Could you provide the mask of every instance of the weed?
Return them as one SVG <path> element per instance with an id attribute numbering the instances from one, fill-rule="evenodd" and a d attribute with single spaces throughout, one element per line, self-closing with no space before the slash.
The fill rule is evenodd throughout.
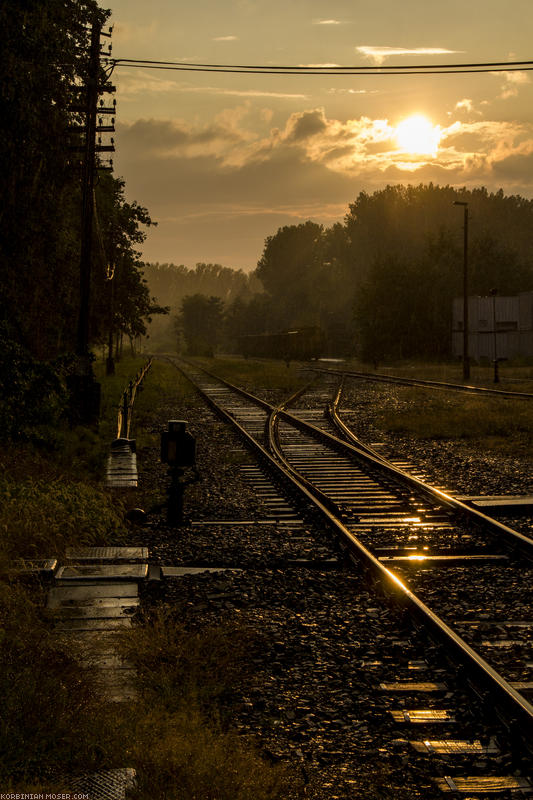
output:
<path id="1" fill-rule="evenodd" d="M 108 493 L 78 481 L 63 479 L 43 480 L 31 477 L 16 482 L 5 475 L 0 478 L 0 530 L 2 534 L 0 549 L 10 558 L 44 558 L 64 555 L 65 547 L 71 545 L 102 545 L 113 541 L 119 543 L 124 532 L 121 506 L 111 499 Z"/>
<path id="2" fill-rule="evenodd" d="M 251 658 L 255 649 L 261 646 L 257 633 L 229 624 L 203 626 L 201 630 L 190 631 L 181 620 L 183 610 L 165 607 L 156 610 L 122 640 L 123 655 L 137 667 L 139 693 L 143 698 L 142 708 L 151 710 L 139 717 L 135 725 L 136 741 L 133 750 L 133 763 L 138 770 L 139 780 L 135 798 L 139 800 L 155 797 L 178 800 L 284 800 L 290 797 L 302 797 L 300 780 L 286 768 L 267 764 L 255 749 L 230 729 L 224 709 L 234 690 L 249 678 Z"/>
<path id="3" fill-rule="evenodd" d="M 236 733 L 223 732 L 211 724 L 207 727 L 205 718 L 195 706 L 184 706 L 172 713 L 153 708 L 139 720 L 133 752 L 133 759 L 138 771 L 138 786 L 132 797 L 138 800 L 151 800 L 155 797 L 167 800 L 285 800 L 302 796 L 297 780 L 283 767 L 267 765 L 252 748 L 246 747 Z"/>
<path id="4" fill-rule="evenodd" d="M 15 583 L 0 583 L 0 690 L 2 697 L 2 714 L 0 720 L 0 783 L 4 787 L 33 785 L 37 782 L 51 783 L 67 770 L 74 772 L 101 768 L 112 765 L 122 766 L 122 754 L 116 749 L 124 747 L 126 732 L 101 702 L 92 686 L 90 674 L 82 669 L 70 653 L 70 645 L 53 635 L 39 606 L 42 597 L 31 598 L 25 589 Z"/>
<path id="5" fill-rule="evenodd" d="M 510 455 L 528 455 L 533 443 L 533 404 L 527 401 L 486 397 L 481 398 L 465 395 L 458 396 L 426 390 L 399 387 L 396 391 L 402 410 L 399 414 L 397 402 L 391 403 L 377 415 L 376 424 L 389 432 L 406 433 L 421 439 L 462 439 Z"/>
<path id="6" fill-rule="evenodd" d="M 300 363 L 292 362 L 288 367 L 284 362 L 272 360 L 246 360 L 235 358 L 218 358 L 214 359 L 194 359 L 198 364 L 233 383 L 247 387 L 252 391 L 256 390 L 281 391 L 288 395 L 305 385 L 310 379 L 310 373 L 302 371 Z"/>

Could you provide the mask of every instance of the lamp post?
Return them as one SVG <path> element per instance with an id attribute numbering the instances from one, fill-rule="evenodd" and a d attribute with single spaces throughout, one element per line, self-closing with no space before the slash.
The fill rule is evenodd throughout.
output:
<path id="1" fill-rule="evenodd" d="M 493 334 L 494 376 L 494 384 L 499 382 L 497 348 L 496 314 L 496 296 L 498 292 L 498 288 L 492 288 L 489 293 L 493 300 L 492 308 L 493 316 Z"/>
<path id="2" fill-rule="evenodd" d="M 463 207 L 464 215 L 464 225 L 463 230 L 464 234 L 463 243 L 463 380 L 466 381 L 470 379 L 470 370 L 468 332 L 469 323 L 468 316 L 468 202 L 464 201 L 454 201 L 454 205 Z"/>

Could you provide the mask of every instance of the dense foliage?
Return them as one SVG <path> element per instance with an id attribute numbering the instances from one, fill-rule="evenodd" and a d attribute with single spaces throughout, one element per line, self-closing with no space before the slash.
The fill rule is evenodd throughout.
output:
<path id="1" fill-rule="evenodd" d="M 267 239 L 255 272 L 250 275 L 216 265 L 197 265 L 196 270 L 170 265 L 150 265 L 148 276 L 152 293 L 178 307 L 180 331 L 194 328 L 193 336 L 185 336 L 188 351 L 238 350 L 241 335 L 275 333 L 286 330 L 316 326 L 324 332 L 327 352 L 331 355 L 358 355 L 369 361 L 408 358 L 447 359 L 451 354 L 452 299 L 463 294 L 463 207 L 453 206 L 456 199 L 469 205 L 469 294 L 486 296 L 495 288 L 501 296 L 533 291 L 533 201 L 480 188 L 469 191 L 432 185 L 389 186 L 370 195 L 363 191 L 350 206 L 344 221 L 328 228 L 311 221 L 281 228 Z M 209 314 L 203 314 L 209 305 L 209 296 L 223 300 L 223 318 L 214 327 Z"/>
<path id="2" fill-rule="evenodd" d="M 501 190 L 490 195 L 484 187 L 470 191 L 432 185 L 390 186 L 371 195 L 362 192 L 350 207 L 344 222 L 329 229 L 312 222 L 282 228 L 267 238 L 256 272 L 268 293 L 261 299 L 235 304 L 227 312 L 232 333 L 257 332 L 259 318 L 266 332 L 307 325 L 319 325 L 326 332 L 330 354 L 356 353 L 369 360 L 411 357 L 441 358 L 450 356 L 452 299 L 462 294 L 463 258 L 463 208 L 453 206 L 456 199 L 469 204 L 469 293 L 486 295 L 495 287 L 501 295 L 533 290 L 533 245 L 530 234 L 533 224 L 533 202 L 517 196 L 506 197 Z"/>
<path id="3" fill-rule="evenodd" d="M 75 350 L 80 299 L 81 176 L 79 146 L 84 138 L 72 130 L 84 120 L 75 109 L 84 104 L 91 23 L 104 23 L 110 13 L 100 9 L 94 0 L 5 0 L 0 6 L 0 24 L 2 31 L 0 101 L 0 173 L 4 182 L 0 211 L 0 272 L 2 279 L 0 306 L 3 345 L 19 355 L 4 369 L 1 402 L 8 405 L 0 414 L 11 420 L 21 398 L 21 359 L 25 359 L 26 387 L 39 372 L 38 362 L 48 362 Z M 93 235 L 90 337 L 93 344 L 113 336 L 135 336 L 145 331 L 145 320 L 153 313 L 163 311 L 150 298 L 137 248 L 146 236 L 142 228 L 152 223 L 144 207 L 124 201 L 124 182 L 99 170 L 95 194 L 96 216 Z M 12 431 L 20 425 L 13 418 Z"/>
<path id="4" fill-rule="evenodd" d="M 260 281 L 253 275 L 218 264 L 204 263 L 197 263 L 193 269 L 182 265 L 153 263 L 145 265 L 144 272 L 151 293 L 161 302 L 170 307 L 172 319 L 156 318 L 150 326 L 151 347 L 155 349 L 175 348 L 176 315 L 180 315 L 184 298 L 202 294 L 205 298 L 214 297 L 219 298 L 227 307 L 236 301 L 247 301 L 262 288 Z M 181 320 L 178 328 L 182 330 Z"/>

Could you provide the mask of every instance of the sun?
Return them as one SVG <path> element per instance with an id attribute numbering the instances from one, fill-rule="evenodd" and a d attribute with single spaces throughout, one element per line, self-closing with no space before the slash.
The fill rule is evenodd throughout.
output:
<path id="1" fill-rule="evenodd" d="M 396 126 L 395 137 L 400 148 L 408 153 L 418 155 L 436 155 L 441 137 L 441 131 L 440 126 L 434 126 L 431 121 L 421 114 L 409 116 Z"/>

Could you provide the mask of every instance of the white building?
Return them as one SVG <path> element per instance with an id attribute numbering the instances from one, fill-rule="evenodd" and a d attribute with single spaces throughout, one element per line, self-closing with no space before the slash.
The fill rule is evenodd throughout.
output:
<path id="1" fill-rule="evenodd" d="M 474 296 L 468 298 L 469 338 L 469 357 L 475 361 L 498 358 L 533 357 L 533 292 L 524 292 L 514 296 L 492 296 L 486 297 Z M 460 358 L 463 354 L 463 297 L 453 300 L 452 345 L 453 355 Z"/>

